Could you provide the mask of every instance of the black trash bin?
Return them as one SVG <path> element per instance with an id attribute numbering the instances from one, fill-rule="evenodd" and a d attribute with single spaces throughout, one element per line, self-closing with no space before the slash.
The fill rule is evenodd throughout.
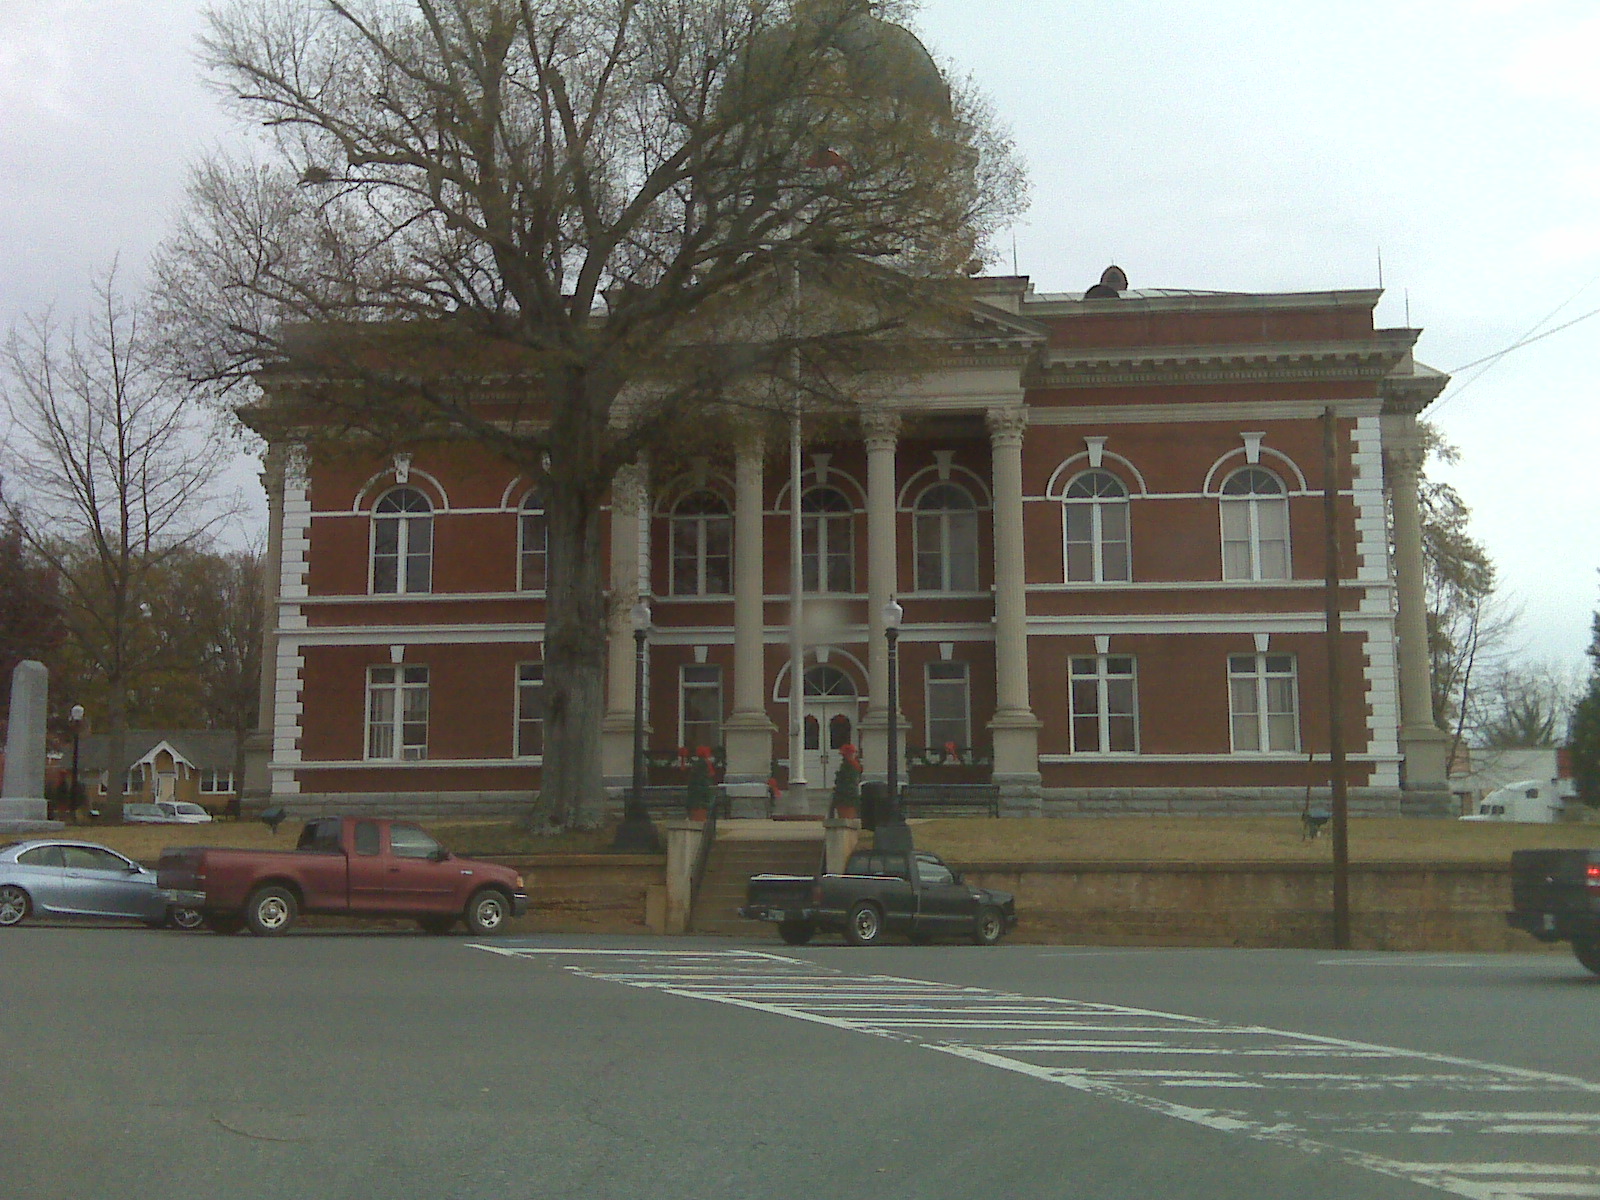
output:
<path id="1" fill-rule="evenodd" d="M 888 790 L 885 782 L 864 782 L 860 785 L 861 819 L 863 829 L 876 831 L 880 819 L 888 819 Z"/>

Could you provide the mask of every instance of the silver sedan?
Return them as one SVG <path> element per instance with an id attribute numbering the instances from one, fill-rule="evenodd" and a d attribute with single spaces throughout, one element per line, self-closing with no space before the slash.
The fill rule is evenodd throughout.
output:
<path id="1" fill-rule="evenodd" d="M 0 846 L 0 927 L 15 926 L 31 916 L 61 917 L 130 918 L 158 928 L 167 925 L 187 929 L 200 925 L 200 914 L 184 904 L 188 896 L 158 887 L 156 873 L 103 846 L 75 841 L 34 839 Z"/>

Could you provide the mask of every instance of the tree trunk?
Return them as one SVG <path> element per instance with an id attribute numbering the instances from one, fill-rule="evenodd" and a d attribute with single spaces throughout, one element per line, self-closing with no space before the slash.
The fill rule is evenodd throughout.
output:
<path id="1" fill-rule="evenodd" d="M 612 482 L 604 465 L 611 402 L 618 388 L 581 365 L 550 372 L 544 381 L 553 416 L 543 493 L 547 530 L 546 621 L 544 647 L 544 749 L 541 792 L 543 817 L 561 827 L 598 825 L 605 803 L 600 745 L 609 622 L 601 528 L 601 504 Z"/>
<path id="2" fill-rule="evenodd" d="M 547 613 L 544 647 L 545 736 L 541 794 L 548 819 L 563 827 L 598 824 L 604 803 L 599 734 L 604 708 L 607 614 L 601 541 L 600 495 L 570 484 L 552 487 L 545 498 L 550 569 L 547 584 Z"/>
<path id="3" fill-rule="evenodd" d="M 110 680 L 107 698 L 109 730 L 106 764 L 106 795 L 98 805 L 100 823 L 119 824 L 123 821 L 124 789 L 127 771 L 126 734 L 127 730 L 126 689 L 121 677 Z"/>

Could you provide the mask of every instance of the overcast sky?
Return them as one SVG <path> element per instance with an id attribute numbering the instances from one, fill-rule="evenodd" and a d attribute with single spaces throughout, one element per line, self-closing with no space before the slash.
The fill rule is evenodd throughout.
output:
<path id="1" fill-rule="evenodd" d="M 1032 177 L 1033 209 L 1016 231 L 1017 267 L 1043 291 L 1081 291 L 1112 261 L 1125 268 L 1132 285 L 1258 291 L 1375 287 L 1383 260 L 1382 324 L 1422 327 L 1418 358 L 1449 372 L 1600 307 L 1600 7 L 1594 0 L 1329 0 L 1288 4 L 1278 0 L 926 0 L 918 29 L 934 53 L 975 76 L 1013 130 Z M 52 302 L 67 312 L 82 301 L 89 273 L 117 256 L 136 275 L 181 200 L 186 163 L 208 145 L 239 136 L 217 110 L 192 61 L 199 0 L 0 0 L 0 328 Z M 1595 371 L 1599 316 L 1507 355 L 1485 373 L 1464 370 L 1432 411 L 1463 459 L 1445 472 L 1473 509 L 1473 531 L 1497 560 L 1505 592 L 1525 609 L 1521 636 L 1531 657 L 1579 662 L 1600 592 L 1594 452 L 1600 441 Z"/>

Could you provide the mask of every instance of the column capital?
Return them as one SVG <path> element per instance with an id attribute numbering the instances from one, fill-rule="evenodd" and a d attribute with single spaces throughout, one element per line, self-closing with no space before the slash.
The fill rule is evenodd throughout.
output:
<path id="1" fill-rule="evenodd" d="M 1029 420 L 1029 411 L 1024 407 L 991 408 L 985 411 L 985 421 L 990 433 L 992 445 L 1020 445 Z"/>
<path id="2" fill-rule="evenodd" d="M 1384 461 L 1387 472 L 1392 476 L 1409 476 L 1413 482 L 1420 473 L 1427 457 L 1427 447 L 1419 444 L 1402 444 L 1384 447 Z"/>
<path id="3" fill-rule="evenodd" d="M 897 443 L 902 423 L 900 415 L 896 412 L 889 410 L 874 409 L 863 411 L 860 418 L 865 442 L 869 452 L 893 449 Z"/>

